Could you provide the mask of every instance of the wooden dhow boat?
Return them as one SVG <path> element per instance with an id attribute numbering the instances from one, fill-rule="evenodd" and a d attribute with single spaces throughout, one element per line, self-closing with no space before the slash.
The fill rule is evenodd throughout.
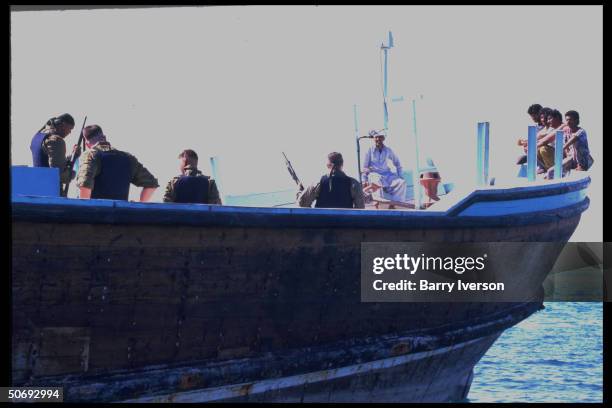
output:
<path id="1" fill-rule="evenodd" d="M 579 172 L 558 180 L 526 182 L 518 186 L 483 186 L 464 195 L 455 189 L 429 210 L 358 210 L 249 207 L 68 199 L 31 192 L 32 180 L 45 181 L 38 169 L 13 167 L 11 280 L 12 286 L 12 386 L 62 386 L 66 401 L 162 401 L 171 402 L 230 401 L 403 401 L 457 401 L 467 397 L 475 364 L 503 332 L 542 308 L 542 295 L 524 302 L 464 302 L 460 303 L 360 302 L 360 250 L 363 242 L 522 242 L 524 255 L 507 261 L 517 279 L 528 278 L 540 286 L 563 246 L 534 247 L 533 242 L 568 242 L 589 202 L 586 192 L 591 178 Z M 26 189 L 19 180 L 31 180 Z"/>

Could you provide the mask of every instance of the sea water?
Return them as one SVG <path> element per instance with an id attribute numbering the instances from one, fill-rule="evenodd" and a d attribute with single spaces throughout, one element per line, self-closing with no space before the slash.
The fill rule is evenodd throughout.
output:
<path id="1" fill-rule="evenodd" d="M 545 309 L 536 313 L 517 325 L 505 331 L 474 368 L 474 378 L 468 397 L 468 402 L 603 402 L 603 304 L 599 302 L 545 302 Z"/>

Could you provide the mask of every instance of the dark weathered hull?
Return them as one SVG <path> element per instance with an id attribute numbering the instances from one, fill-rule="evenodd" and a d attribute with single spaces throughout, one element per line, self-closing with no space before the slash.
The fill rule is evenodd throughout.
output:
<path id="1" fill-rule="evenodd" d="M 459 401 L 466 398 L 471 384 L 473 374 L 472 369 L 497 338 L 499 333 L 427 352 L 412 353 L 389 359 L 332 370 L 325 370 L 309 374 L 212 388 L 148 396 L 124 401 L 131 402 L 207 402 L 212 401 L 239 402 L 429 402 Z"/>
<path id="2" fill-rule="evenodd" d="M 568 241 L 589 201 L 586 197 L 577 202 L 542 211 L 491 217 L 460 216 L 461 204 L 446 215 L 407 215 L 397 212 L 382 214 L 355 211 L 277 210 L 217 208 L 210 206 L 145 205 L 107 202 L 81 204 L 59 199 L 41 204 L 35 200 L 13 203 L 12 287 L 13 291 L 13 384 L 64 384 L 67 400 L 125 400 L 152 397 L 169 399 L 328 400 L 454 400 L 469 389 L 468 379 L 474 365 L 501 332 L 536 311 L 542 300 L 524 304 L 492 303 L 360 303 L 360 246 L 362 242 L 403 242 Z M 512 268 L 527 276 L 531 270 L 544 271 L 543 263 L 553 263 L 558 254 L 554 248 L 527 260 L 518 259 Z M 330 372 L 366 364 L 365 371 L 333 378 Z M 404 356 L 406 362 L 376 368 L 376 362 Z M 360 344 L 382 342 L 379 347 L 358 357 Z M 313 379 L 285 387 L 284 379 L 310 375 Z M 419 351 L 419 340 L 430 333 L 429 349 Z M 307 357 L 317 350 L 329 350 L 318 358 L 299 357 L 302 349 Z M 269 358 L 283 363 L 258 365 L 257 360 Z M 199 363 L 203 371 L 197 376 L 182 375 L 197 369 Z M 543 282 L 544 275 L 528 277 L 536 284 Z M 474 330 L 482 324 L 488 324 L 486 331 Z M 213 366 L 225 366 L 215 376 Z M 573 194 L 562 187 L 559 194 Z M 227 391 L 237 386 L 238 394 Z"/>
<path id="3" fill-rule="evenodd" d="M 500 334 L 476 339 L 449 347 L 405 356 L 407 360 L 391 366 L 381 363 L 363 367 L 364 371 L 337 378 L 325 378 L 324 374 L 319 374 L 321 381 L 299 382 L 295 385 L 283 386 L 284 380 L 270 380 L 261 388 L 267 390 L 259 392 L 256 386 L 245 384 L 230 390 L 225 387 L 205 393 L 196 391 L 170 394 L 166 396 L 137 399 L 131 401 L 189 402 L 208 401 L 249 402 L 438 402 L 461 401 L 467 397 L 473 376 L 473 368 Z M 242 392 L 246 395 L 234 396 Z"/>
<path id="4" fill-rule="evenodd" d="M 211 401 L 331 401 L 335 402 L 364 400 L 371 401 L 455 401 L 465 398 L 470 386 L 472 368 L 503 330 L 526 318 L 542 306 L 537 302 L 510 304 L 500 312 L 475 318 L 466 326 L 464 322 L 442 328 L 411 330 L 401 335 L 389 335 L 363 338 L 331 343 L 324 346 L 295 349 L 273 353 L 263 353 L 255 357 L 241 359 L 192 361 L 189 365 L 167 366 L 151 366 L 143 369 L 118 371 L 110 374 L 47 377 L 33 383 L 64 387 L 67 400 L 72 401 L 202 402 Z"/>

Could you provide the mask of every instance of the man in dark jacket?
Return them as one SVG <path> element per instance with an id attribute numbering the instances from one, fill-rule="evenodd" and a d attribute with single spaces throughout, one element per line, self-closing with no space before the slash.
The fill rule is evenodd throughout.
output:
<path id="1" fill-rule="evenodd" d="M 353 178 L 349 177 L 342 171 L 343 163 L 343 158 L 341 153 L 333 152 L 328 155 L 327 167 L 331 172 L 323 176 L 318 183 L 310 186 L 302 192 L 298 193 L 298 204 L 302 207 L 310 207 L 316 199 L 315 208 L 365 208 L 365 203 L 363 191 L 359 182 Z"/>
<path id="2" fill-rule="evenodd" d="M 174 177 L 167 185 L 163 200 L 164 202 L 185 203 L 216 204 L 220 205 L 222 204 L 217 186 L 214 179 L 201 173 L 197 168 L 198 162 L 198 154 L 189 148 L 179 154 L 179 168 L 181 175 Z"/>

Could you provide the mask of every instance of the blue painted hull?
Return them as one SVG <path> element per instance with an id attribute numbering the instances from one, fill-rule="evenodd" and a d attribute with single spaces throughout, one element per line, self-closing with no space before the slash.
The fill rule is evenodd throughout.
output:
<path id="1" fill-rule="evenodd" d="M 28 220 L 46 222 L 147 225 L 167 225 L 239 227 L 266 227 L 273 224 L 275 228 L 380 228 L 391 230 L 404 229 L 472 228 L 485 227 L 497 228 L 546 223 L 557 217 L 570 217 L 580 214 L 588 208 L 589 200 L 585 193 L 591 178 L 585 177 L 574 181 L 505 189 L 476 190 L 444 211 L 368 210 L 289 208 L 271 208 L 220 206 L 199 204 L 139 203 L 108 200 L 80 200 L 33 196 L 13 196 L 12 216 L 14 220 Z"/>

